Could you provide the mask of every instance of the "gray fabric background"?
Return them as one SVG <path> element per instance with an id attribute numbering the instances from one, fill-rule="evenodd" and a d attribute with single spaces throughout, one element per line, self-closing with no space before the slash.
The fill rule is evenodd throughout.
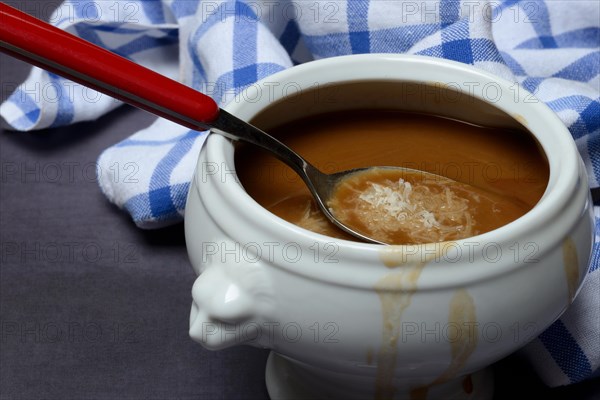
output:
<path id="1" fill-rule="evenodd" d="M 188 319 L 194 275 L 187 259 L 182 224 L 155 232 L 136 229 L 126 215 L 107 202 L 98 188 L 94 173 L 95 161 L 102 150 L 150 123 L 154 117 L 141 111 L 123 107 L 97 121 L 33 133 L 0 132 L 0 257 L 0 399 L 267 399 L 263 373 L 268 351 L 245 347 L 239 347 L 217 352 L 206 351 L 188 337 Z M 514 356 L 496 364 L 496 399 L 511 399 L 529 392 L 540 398 L 573 399 L 598 399 L 600 382 L 591 382 L 551 390 L 544 387 L 525 363 Z M 0 54 L 0 72 L 3 101 L 26 76 L 30 66 Z M 59 1 L 12 1 L 7 3 L 46 19 Z"/>

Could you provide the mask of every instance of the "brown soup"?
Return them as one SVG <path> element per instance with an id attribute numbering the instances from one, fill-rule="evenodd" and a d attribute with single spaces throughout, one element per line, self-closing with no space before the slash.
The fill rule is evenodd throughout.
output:
<path id="1" fill-rule="evenodd" d="M 393 176 L 383 173 L 364 182 L 362 187 L 345 187 L 346 194 L 341 194 L 342 208 L 351 213 L 349 217 L 364 233 L 378 235 L 377 239 L 392 244 L 409 244 L 461 239 L 493 230 L 518 218 L 532 208 L 541 197 L 546 187 L 549 175 L 548 164 L 538 144 L 527 131 L 495 128 L 486 128 L 435 116 L 383 110 L 355 110 L 328 113 L 292 121 L 271 129 L 269 133 L 281 140 L 324 172 L 331 173 L 354 168 L 373 166 L 400 166 L 438 174 L 450 179 L 427 182 L 413 176 Z M 355 240 L 329 222 L 316 207 L 308 190 L 300 178 L 288 167 L 266 152 L 249 145 L 241 145 L 236 151 L 236 170 L 242 185 L 257 202 L 281 218 L 310 230 L 334 237 Z M 363 214 L 361 218 L 356 219 L 356 193 L 374 189 L 373 184 L 388 186 L 393 183 L 394 190 L 404 193 L 408 190 L 419 205 L 425 199 L 430 208 L 420 209 L 419 225 L 397 223 L 376 214 Z M 450 206 L 455 207 L 451 213 L 442 214 Z M 435 195 L 442 202 L 434 204 Z"/>

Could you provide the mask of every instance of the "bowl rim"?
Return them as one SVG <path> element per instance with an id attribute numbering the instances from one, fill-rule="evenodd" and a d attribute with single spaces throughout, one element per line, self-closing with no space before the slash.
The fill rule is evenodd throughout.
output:
<path id="1" fill-rule="evenodd" d="M 478 93 L 467 93 L 505 112 L 524 124 L 540 144 L 548 160 L 550 172 L 547 188 L 538 203 L 526 214 L 508 224 L 487 233 L 451 242 L 455 245 L 464 246 L 469 242 L 492 243 L 507 246 L 516 240 L 538 237 L 569 205 L 570 199 L 586 183 L 585 170 L 581 169 L 578 152 L 575 143 L 566 127 L 553 111 L 540 101 L 529 102 L 532 95 L 524 89 L 512 94 L 513 101 L 503 98 L 493 104 Z M 250 215 L 254 227 L 281 241 L 294 242 L 304 247 L 319 243 L 331 243 L 338 247 L 341 264 L 345 272 L 341 274 L 336 267 L 305 264 L 300 269 L 280 263 L 274 266 L 311 278 L 337 284 L 358 287 L 372 287 L 373 276 L 380 276 L 382 271 L 392 272 L 381 260 L 382 253 L 412 251 L 416 248 L 422 260 L 425 252 L 431 253 L 431 246 L 444 246 L 444 243 L 416 245 L 402 245 L 386 246 L 357 242 L 334 238 L 303 229 L 272 214 L 248 195 L 237 180 L 215 186 L 222 200 L 231 207 L 244 210 L 246 216 Z M 395 54 L 366 54 L 327 58 L 298 65 L 271 75 L 254 85 L 263 85 L 267 82 L 295 82 L 305 89 L 316 81 L 330 83 L 353 82 L 357 81 L 436 82 L 446 83 L 450 76 L 454 81 L 469 78 L 480 84 L 495 83 L 507 91 L 514 83 L 470 65 L 432 57 Z M 521 263 L 497 263 L 489 268 L 482 268 L 475 262 L 445 262 L 426 262 L 428 266 L 448 269 L 439 279 L 419 280 L 419 288 L 434 288 L 459 285 L 500 275 L 519 267 Z M 207 159 L 223 161 L 235 172 L 233 143 L 219 135 L 211 134 L 204 145 Z M 243 102 L 243 91 L 237 98 L 242 100 L 230 102 L 224 109 L 246 121 L 277 99 L 261 99 L 252 103 Z M 563 237 L 561 233 L 539 243 L 542 256 L 554 248 Z M 373 264 L 377 259 L 381 268 L 374 268 Z M 573 227 L 563 227 L 564 235 Z M 204 196 L 198 186 L 197 195 Z"/>

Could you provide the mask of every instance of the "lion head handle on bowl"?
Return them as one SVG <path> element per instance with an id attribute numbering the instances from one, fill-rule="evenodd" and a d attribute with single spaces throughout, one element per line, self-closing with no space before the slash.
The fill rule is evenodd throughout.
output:
<path id="1" fill-rule="evenodd" d="M 190 336 L 205 347 L 212 350 L 219 350 L 227 347 L 244 344 L 263 346 L 260 328 L 265 326 L 265 316 L 270 315 L 275 306 L 272 285 L 261 260 L 254 256 L 249 249 L 241 250 L 237 244 L 223 239 L 217 246 L 222 249 L 207 257 L 199 270 L 201 271 L 192 288 L 192 303 L 190 317 Z"/>

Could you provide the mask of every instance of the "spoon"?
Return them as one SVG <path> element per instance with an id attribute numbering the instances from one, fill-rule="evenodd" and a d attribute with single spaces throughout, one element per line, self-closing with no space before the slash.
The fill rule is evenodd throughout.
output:
<path id="1" fill-rule="evenodd" d="M 159 74 L 0 2 L 0 50 L 8 54 L 89 87 L 137 107 L 194 130 L 210 130 L 231 139 L 247 142 L 265 149 L 292 168 L 304 181 L 322 212 L 331 222 L 344 231 L 367 242 L 385 244 L 353 229 L 337 219 L 327 205 L 337 184 L 351 175 L 378 167 L 359 168 L 327 175 L 320 171 L 287 146 L 261 130 L 221 109 L 211 98 L 193 89 Z M 397 167 L 400 171 L 408 169 Z"/>

